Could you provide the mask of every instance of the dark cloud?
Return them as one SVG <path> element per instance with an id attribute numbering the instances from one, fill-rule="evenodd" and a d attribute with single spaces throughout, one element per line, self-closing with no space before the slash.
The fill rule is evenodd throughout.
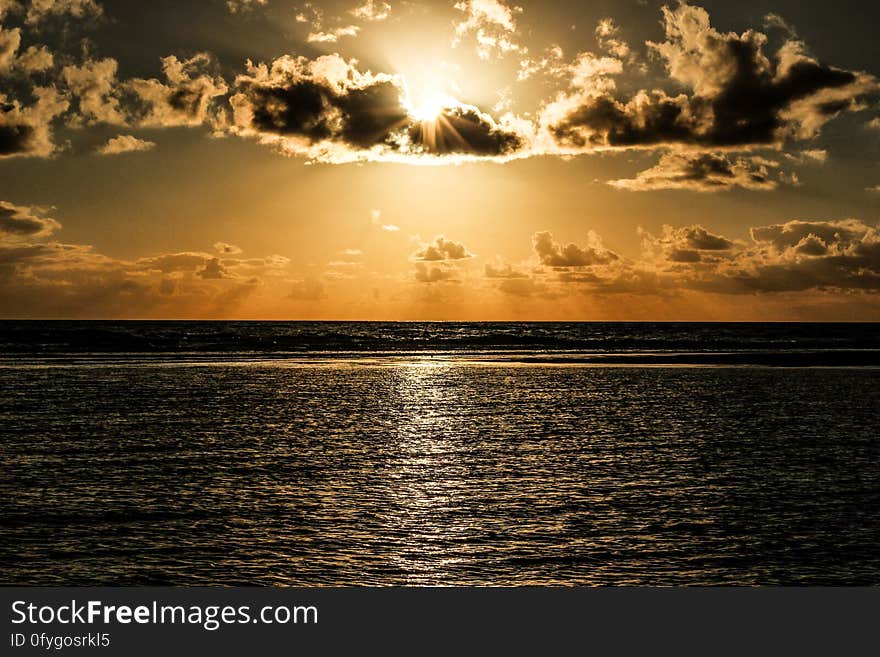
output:
<path id="1" fill-rule="evenodd" d="M 599 237 L 591 232 L 589 236 L 589 243 L 585 248 L 572 243 L 564 246 L 555 242 L 551 233 L 547 232 L 537 232 L 533 237 L 532 241 L 534 250 L 543 265 L 555 268 L 589 267 L 596 265 L 604 265 L 619 259 L 617 254 L 604 248 Z"/>
<path id="2" fill-rule="evenodd" d="M 664 247 L 663 255 L 670 264 L 668 285 L 722 293 L 792 292 L 820 289 L 880 291 L 880 237 L 876 227 L 853 219 L 842 221 L 791 221 L 786 223 L 751 228 L 752 245 L 738 244 L 714 235 L 730 244 L 726 249 L 693 251 L 701 256 L 695 259 L 678 257 L 680 253 L 678 245 L 688 245 L 688 236 L 696 227 L 674 229 L 667 227 L 662 238 L 654 242 Z M 710 246 L 715 240 L 698 239 L 694 245 Z"/>
<path id="3" fill-rule="evenodd" d="M 860 242 L 865 235 L 868 228 L 863 222 L 856 220 L 834 221 L 805 221 L 793 220 L 786 223 L 752 228 L 750 232 L 752 239 L 756 242 L 769 245 L 779 252 L 783 252 L 796 247 L 809 237 L 816 237 L 826 244 L 850 245 Z"/>
<path id="4" fill-rule="evenodd" d="M 663 227 L 663 231 L 661 237 L 655 237 L 643 231 L 643 245 L 656 256 L 673 263 L 697 263 L 709 260 L 716 260 L 720 257 L 726 257 L 727 253 L 736 246 L 734 242 L 720 235 L 715 234 L 700 225 L 694 225 L 675 228 L 667 225 Z"/>
<path id="5" fill-rule="evenodd" d="M 218 280 L 227 278 L 231 278 L 227 270 L 218 258 L 211 258 L 197 274 L 202 278 L 208 280 Z"/>
<path id="6" fill-rule="evenodd" d="M 4 124 L 0 123 L 0 157 L 7 157 L 31 152 L 35 150 L 33 146 L 34 142 L 35 131 L 34 127 L 29 125 L 20 123 Z"/>
<path id="7" fill-rule="evenodd" d="M 666 42 L 648 44 L 665 62 L 671 82 L 689 88 L 692 93 L 670 96 L 664 90 L 641 91 L 625 101 L 615 97 L 613 80 L 590 78 L 578 94 L 562 97 L 545 109 L 543 123 L 561 146 L 580 149 L 600 147 L 642 147 L 677 144 L 738 148 L 776 144 L 791 138 L 807 138 L 815 135 L 826 121 L 843 111 L 859 108 L 859 100 L 879 90 L 874 76 L 828 66 L 807 55 L 801 42 L 789 39 L 770 60 L 764 55 L 765 35 L 751 30 L 740 34 L 720 32 L 711 27 L 708 14 L 704 9 L 683 4 L 674 9 L 664 8 Z"/>
<path id="8" fill-rule="evenodd" d="M 31 105 L 24 105 L 17 100 L 0 93 L 0 159 L 11 157 L 49 157 L 57 151 L 53 138 L 52 121 L 68 109 L 69 103 L 54 88 L 44 87 L 33 88 L 32 93 L 36 99 Z"/>
<path id="9" fill-rule="evenodd" d="M 611 19 L 601 19 L 595 33 L 604 56 L 581 52 L 567 65 L 558 46 L 544 67 L 551 78 L 571 80 L 570 90 L 544 106 L 539 116 L 506 114 L 500 118 L 452 98 L 430 118 L 414 107 L 400 76 L 361 70 L 356 62 L 332 53 L 312 59 L 285 55 L 267 64 L 249 64 L 230 89 L 214 56 L 204 51 L 185 58 L 175 54 L 161 59 L 162 76 L 154 78 L 124 77 L 115 58 L 94 58 L 90 47 L 77 57 L 58 51 L 61 70 L 42 95 L 56 94 L 54 104 L 44 100 L 29 107 L 9 96 L 0 96 L 0 157 L 55 154 L 50 125 L 62 116 L 72 128 L 103 124 L 131 127 L 209 126 L 216 135 L 232 133 L 276 147 L 282 152 L 325 162 L 494 159 L 500 161 L 540 154 L 567 154 L 605 148 L 698 148 L 706 152 L 668 158 L 632 179 L 613 181 L 618 188 L 637 190 L 677 188 L 705 191 L 733 188 L 771 189 L 786 178 L 755 158 L 726 159 L 717 151 L 751 149 L 814 136 L 832 116 L 858 107 L 879 88 L 874 76 L 823 64 L 807 53 L 805 46 L 792 35 L 769 58 L 765 53 L 767 38 L 759 32 L 723 33 L 712 27 L 706 10 L 684 4 L 664 10 L 665 40 L 647 45 L 667 69 L 667 84 L 658 89 L 618 93 L 616 76 L 647 64 L 619 38 L 619 29 Z M 463 36 L 474 33 L 489 52 L 518 52 L 512 8 L 501 3 L 461 3 Z M 52 70 L 55 54 L 44 46 L 31 46 L 22 54 L 20 28 L 0 32 L 0 69 L 18 66 L 23 72 Z M 94 0 L 43 0 L 32 5 L 39 15 L 83 17 L 102 13 Z M 386 3 L 365 3 L 346 14 L 360 21 L 379 21 L 389 16 Z M 261 0 L 237 0 L 228 5 L 235 10 L 262 4 Z"/>
<path id="10" fill-rule="evenodd" d="M 619 147 L 652 146 L 673 143 L 696 143 L 694 136 L 697 122 L 687 97 L 681 96 L 672 99 L 660 90 L 649 93 L 641 91 L 637 97 L 625 104 L 608 95 L 589 95 L 577 100 L 556 101 L 567 104 L 571 108 L 561 108 L 562 117 L 548 126 L 552 135 L 560 145 L 582 149 L 607 146 Z"/>
<path id="11" fill-rule="evenodd" d="M 273 133 L 284 136 L 303 137 L 313 142 L 328 140 L 340 141 L 358 148 L 368 148 L 389 139 L 391 132 L 401 127 L 407 116 L 400 104 L 400 91 L 394 83 L 385 79 L 375 80 L 363 87 L 339 87 L 323 80 L 301 78 L 286 75 L 270 84 L 261 84 L 255 80 L 240 80 L 238 102 L 246 103 L 251 113 L 250 127 L 261 133 Z"/>
<path id="12" fill-rule="evenodd" d="M 251 65 L 247 74 L 236 78 L 236 92 L 230 100 L 233 110 L 232 132 L 271 143 L 292 154 L 301 154 L 328 161 L 349 161 L 353 159 L 376 159 L 423 155 L 441 156 L 458 154 L 480 157 L 501 157 L 510 155 L 525 145 L 525 140 L 512 129 L 501 126 L 490 116 L 470 106 L 456 104 L 443 109 L 434 120 L 420 121 L 412 117 L 405 103 L 406 91 L 398 78 L 385 74 L 361 73 L 354 64 L 336 55 L 326 55 L 313 60 L 284 56 L 267 65 Z"/>
<path id="13" fill-rule="evenodd" d="M 48 236 L 60 228 L 60 224 L 54 219 L 37 215 L 33 209 L 17 206 L 5 201 L 0 201 L 0 237 L 10 236 L 15 237 L 24 237 L 28 238 Z"/>
<path id="14" fill-rule="evenodd" d="M 566 258 L 562 247 L 536 251 L 548 274 L 555 270 L 557 283 L 579 286 L 594 293 L 607 294 L 668 294 L 683 290 L 728 294 L 744 294 L 819 291 L 880 293 L 880 232 L 877 227 L 854 219 L 839 221 L 797 221 L 751 228 L 751 243 L 733 240 L 696 225 L 679 227 L 665 226 L 661 235 L 656 237 L 642 231 L 644 252 L 640 259 L 632 260 L 622 258 L 588 267 L 571 265 L 593 261 L 579 249 Z M 553 244 L 551 237 L 543 237 L 543 242 Z M 528 279 L 540 282 L 542 275 Z M 527 290 L 529 285 L 519 285 L 518 289 Z"/>
<path id="15" fill-rule="evenodd" d="M 460 154 L 472 154 L 482 156 L 502 156 L 514 153 L 526 145 L 523 137 L 497 125 L 491 117 L 472 107 L 450 107 L 444 109 L 435 121 L 429 123 L 421 122 L 410 122 L 408 133 L 411 143 L 431 154 L 439 155 Z"/>
<path id="16" fill-rule="evenodd" d="M 828 245 L 820 238 L 811 234 L 802 240 L 796 247 L 796 251 L 801 254 L 812 256 L 825 256 L 828 252 Z"/>
<path id="17" fill-rule="evenodd" d="M 778 164 L 759 157 L 747 157 L 731 158 L 722 154 L 710 153 L 667 153 L 660 157 L 660 162 L 654 167 L 639 173 L 635 178 L 613 180 L 608 183 L 616 188 L 634 191 L 645 191 L 667 189 L 679 189 L 706 192 L 712 192 L 729 190 L 737 187 L 752 190 L 773 190 L 779 185 L 771 176 L 769 168 Z"/>

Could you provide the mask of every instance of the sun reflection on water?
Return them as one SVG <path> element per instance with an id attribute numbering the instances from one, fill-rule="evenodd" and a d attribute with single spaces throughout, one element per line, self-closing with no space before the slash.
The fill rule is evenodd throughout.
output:
<path id="1" fill-rule="evenodd" d="M 449 522 L 455 510 L 457 493 L 467 472 L 460 458 L 461 446 L 455 437 L 463 435 L 457 414 L 444 412 L 438 409 L 456 408 L 456 387 L 448 384 L 454 363 L 427 358 L 412 361 L 394 369 L 394 391 L 401 406 L 400 422 L 396 430 L 395 455 L 390 487 L 392 514 L 389 518 L 389 531 L 398 532 L 402 540 L 402 548 L 393 558 L 400 569 L 407 574 L 407 584 L 431 584 L 448 580 L 449 570 L 454 570 L 461 560 L 449 557 L 449 541 L 461 540 L 468 531 L 470 522 L 462 517 Z"/>

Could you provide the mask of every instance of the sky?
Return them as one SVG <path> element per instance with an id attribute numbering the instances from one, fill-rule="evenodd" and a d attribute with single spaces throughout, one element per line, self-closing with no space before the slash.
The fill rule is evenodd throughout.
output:
<path id="1" fill-rule="evenodd" d="M 480 0 L 299 2 L 288 0 L 155 0 L 0 0 L 0 318 L 174 319 L 879 321 L 880 317 L 880 46 L 874 32 L 880 12 L 875 2 L 766 0 L 688 3 L 635 0 L 585 2 Z"/>

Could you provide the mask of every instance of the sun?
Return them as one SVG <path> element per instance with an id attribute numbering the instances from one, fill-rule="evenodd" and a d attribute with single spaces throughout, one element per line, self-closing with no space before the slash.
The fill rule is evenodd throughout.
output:
<path id="1" fill-rule="evenodd" d="M 408 94 L 405 104 L 407 113 L 418 122 L 425 123 L 432 123 L 437 121 L 443 116 L 443 112 L 451 107 L 456 107 L 460 103 L 448 94 L 438 91 L 429 91 L 418 95 Z"/>

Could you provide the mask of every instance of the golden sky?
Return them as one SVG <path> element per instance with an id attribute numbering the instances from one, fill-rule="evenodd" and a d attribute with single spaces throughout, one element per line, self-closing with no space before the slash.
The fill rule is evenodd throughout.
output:
<path id="1" fill-rule="evenodd" d="M 874 4 L 774 1 L 681 3 L 628 0 L 584 3 L 463 0 L 458 2 L 231 0 L 133 2 L 92 0 L 0 0 L 0 317 L 463 320 L 880 320 L 880 83 L 874 74 L 880 50 L 872 28 L 880 14 Z"/>

